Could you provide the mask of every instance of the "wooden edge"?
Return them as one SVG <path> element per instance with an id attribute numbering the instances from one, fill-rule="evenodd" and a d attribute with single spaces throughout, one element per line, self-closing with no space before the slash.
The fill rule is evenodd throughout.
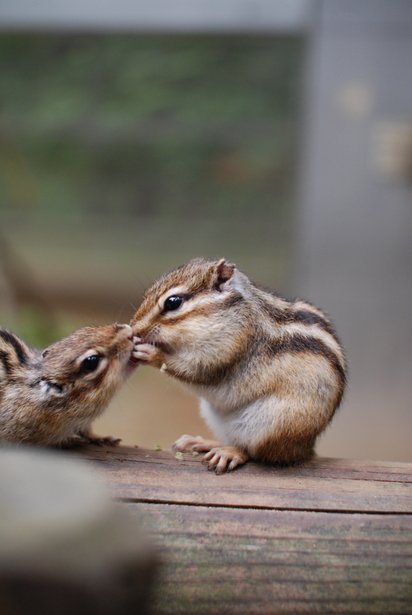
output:
<path id="1" fill-rule="evenodd" d="M 237 472 L 265 475 L 269 472 L 279 476 L 298 477 L 308 476 L 322 478 L 329 478 L 369 480 L 412 483 L 412 463 L 368 460 L 360 460 L 344 458 L 317 457 L 303 465 L 291 467 L 273 467 L 253 462 L 249 462 Z M 185 453 L 181 459 L 176 458 L 174 452 L 168 449 L 160 450 L 126 446 L 112 447 L 104 447 L 92 445 L 75 449 L 69 452 L 86 459 L 101 461 L 124 462 L 124 461 L 149 464 L 172 464 L 177 468 L 184 464 L 197 465 L 201 463 L 202 455 L 194 456 L 190 453 Z"/>

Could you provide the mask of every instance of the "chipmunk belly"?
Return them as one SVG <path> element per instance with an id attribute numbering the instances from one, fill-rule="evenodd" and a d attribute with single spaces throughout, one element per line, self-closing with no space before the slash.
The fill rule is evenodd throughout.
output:
<path id="1" fill-rule="evenodd" d="M 207 399 L 203 398 L 201 402 L 201 412 L 212 431 L 227 444 L 246 450 L 252 458 L 266 460 L 273 463 L 288 464 L 307 459 L 312 456 L 314 443 L 317 437 L 330 421 L 339 400 L 339 381 L 326 359 L 321 357 L 313 357 L 313 361 L 308 361 L 305 355 L 283 355 L 274 359 L 271 366 L 273 373 L 272 378 L 267 378 L 269 369 L 266 373 L 266 382 L 271 384 L 262 395 L 258 395 L 247 403 L 230 406 L 228 400 L 236 402 L 236 395 L 231 399 L 228 391 L 224 391 L 221 387 L 208 391 Z M 252 390 L 252 386 L 243 388 Z M 236 394 L 236 387 L 232 387 Z"/>
<path id="2" fill-rule="evenodd" d="M 243 408 L 227 413 L 220 412 L 215 406 L 205 399 L 200 400 L 201 414 L 211 430 L 226 443 L 250 451 L 255 450 L 261 443 L 265 441 L 268 435 L 274 433 L 283 420 L 283 415 L 287 412 L 289 405 L 287 400 L 273 396 L 261 398 Z"/>
<path id="3" fill-rule="evenodd" d="M 274 394 L 257 400 L 241 410 L 235 411 L 228 415 L 223 415 L 206 400 L 201 400 L 201 414 L 210 428 L 225 444 L 237 447 L 247 452 L 252 459 L 260 460 L 282 465 L 287 465 L 304 461 L 313 457 L 315 440 L 328 423 L 333 410 L 301 403 L 297 398 L 280 398 Z"/>

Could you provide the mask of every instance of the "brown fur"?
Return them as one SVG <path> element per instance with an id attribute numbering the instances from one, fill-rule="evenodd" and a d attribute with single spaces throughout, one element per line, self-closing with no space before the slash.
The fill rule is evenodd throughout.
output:
<path id="1" fill-rule="evenodd" d="M 271 435 L 257 446 L 254 451 L 254 457 L 260 460 L 274 465 L 285 466 L 296 465 L 312 459 L 315 454 L 314 448 L 316 436 L 311 439 L 306 439 L 299 434 L 292 433 L 288 433 L 275 436 Z"/>
<path id="2" fill-rule="evenodd" d="M 67 445 L 81 438 L 95 440 L 90 431 L 90 424 L 105 408 L 121 384 L 131 371 L 132 331 L 127 325 L 110 325 L 102 327 L 87 327 L 79 330 L 45 349 L 43 353 L 29 348 L 12 334 L 0 329 L 0 369 L 0 413 L 0 441 L 49 445 Z M 99 362 L 95 371 L 85 372 L 83 359 L 90 354 L 99 355 Z M 25 358 L 15 350 L 20 347 L 24 350 Z"/>
<path id="3" fill-rule="evenodd" d="M 221 437 L 225 445 L 236 448 L 253 458 L 283 464 L 299 462 L 312 457 L 315 440 L 331 419 L 342 398 L 346 379 L 346 363 L 341 344 L 328 316 L 311 304 L 302 300 L 290 301 L 256 286 L 230 262 L 196 259 L 164 276 L 146 291 L 144 298 L 131 323 L 136 334 L 142 338 L 142 344 L 137 346 L 135 356 L 158 367 L 163 365 L 169 374 L 190 385 L 202 398 L 202 411 L 211 428 Z M 175 293 L 185 298 L 179 309 L 168 312 L 164 307 L 165 298 Z"/>

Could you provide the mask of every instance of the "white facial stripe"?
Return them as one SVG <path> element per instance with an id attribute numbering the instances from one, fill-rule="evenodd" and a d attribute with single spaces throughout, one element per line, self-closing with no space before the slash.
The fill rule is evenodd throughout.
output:
<path id="1" fill-rule="evenodd" d="M 187 295 L 188 291 L 187 287 L 183 286 L 173 287 L 161 295 L 157 302 L 143 318 L 138 321 L 137 325 L 139 326 L 134 325 L 133 328 L 135 334 L 139 334 L 139 329 L 144 330 L 150 326 L 156 320 L 159 315 L 163 310 L 165 300 L 170 296 L 175 295 Z"/>
<path id="2" fill-rule="evenodd" d="M 176 310 L 167 312 L 162 315 L 162 321 L 173 320 L 173 318 L 180 316 L 184 313 L 188 313 L 199 306 L 216 305 L 217 303 L 224 302 L 227 296 L 227 293 L 215 291 L 207 293 L 194 295 L 190 300 L 184 301 L 180 307 Z M 162 294 L 158 301 L 155 305 L 140 321 L 133 326 L 135 334 L 139 335 L 139 329 L 143 331 L 148 328 L 156 322 L 159 315 L 163 310 L 164 303 L 167 298 L 174 295 L 186 295 L 190 294 L 186 286 L 171 287 L 169 290 Z"/>
<path id="3" fill-rule="evenodd" d="M 157 303 L 155 306 L 141 319 L 133 326 L 134 334 L 139 336 L 140 331 L 149 328 L 151 324 L 155 321 L 160 312 L 160 309 Z"/>
<path id="4" fill-rule="evenodd" d="M 166 312 L 163 317 L 172 319 L 176 316 L 180 316 L 184 313 L 189 313 L 196 309 L 200 307 L 213 306 L 217 304 L 225 301 L 227 295 L 221 292 L 215 291 L 217 292 L 201 294 L 193 296 L 189 301 L 184 301 L 182 305 L 178 310 Z"/>

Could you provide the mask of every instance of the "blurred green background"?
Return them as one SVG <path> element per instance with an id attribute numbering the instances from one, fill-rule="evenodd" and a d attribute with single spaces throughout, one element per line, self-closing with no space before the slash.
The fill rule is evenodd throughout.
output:
<path id="1" fill-rule="evenodd" d="M 137 302 L 143 287 L 156 275 L 195 255 L 224 256 L 249 264 L 249 272 L 269 282 L 287 283 L 295 176 L 303 41 L 295 37 L 262 38 L 99 35 L 63 35 L 1 34 L 0 39 L 0 155 L 1 225 L 3 253 L 19 265 L 21 277 L 26 273 L 35 292 L 45 298 L 59 332 L 22 323 L 30 342 L 43 344 L 66 329 L 66 317 L 57 319 L 57 309 L 100 313 L 106 318 L 125 319 L 131 314 L 130 302 Z M 4 272 L 20 307 L 45 310 L 23 287 L 25 282 L 8 271 Z"/>
<path id="2" fill-rule="evenodd" d="M 412 5 L 400 0 L 383 3 L 366 0 L 308 0 L 171 4 L 165 1 L 99 5 L 93 2 L 26 5 L 24 10 L 13 0 L 0 4 L 0 322 L 40 347 L 82 325 L 129 320 L 145 289 L 157 276 L 195 256 L 228 257 L 254 280 L 288 295 L 304 296 L 330 313 L 346 348 L 350 366 L 349 385 L 341 408 L 317 446 L 320 455 L 387 460 L 412 461 L 410 435 L 412 427 L 410 366 L 412 290 L 410 272 L 412 238 L 412 87 L 408 75 L 412 46 Z M 123 437 L 126 443 L 168 446 L 181 432 L 206 434 L 193 398 L 173 381 L 149 368 L 141 368 L 129 381 L 96 428 Z"/>
<path id="3" fill-rule="evenodd" d="M 108 34 L 103 35 L 2 33 L 0 37 L 0 290 L 0 320 L 35 346 L 43 346 L 82 325 L 129 320 L 146 286 L 161 273 L 197 255 L 230 257 L 261 283 L 291 289 L 295 188 L 301 104 L 304 41 L 302 36 L 156 36 Z M 194 401 L 164 379 L 157 387 L 158 373 L 142 368 L 109 410 L 107 427 L 127 441 L 170 443 L 180 430 L 205 430 L 197 416 Z M 166 398 L 168 407 L 174 408 L 160 431 Z M 150 420 L 156 407 L 160 421 Z"/>

